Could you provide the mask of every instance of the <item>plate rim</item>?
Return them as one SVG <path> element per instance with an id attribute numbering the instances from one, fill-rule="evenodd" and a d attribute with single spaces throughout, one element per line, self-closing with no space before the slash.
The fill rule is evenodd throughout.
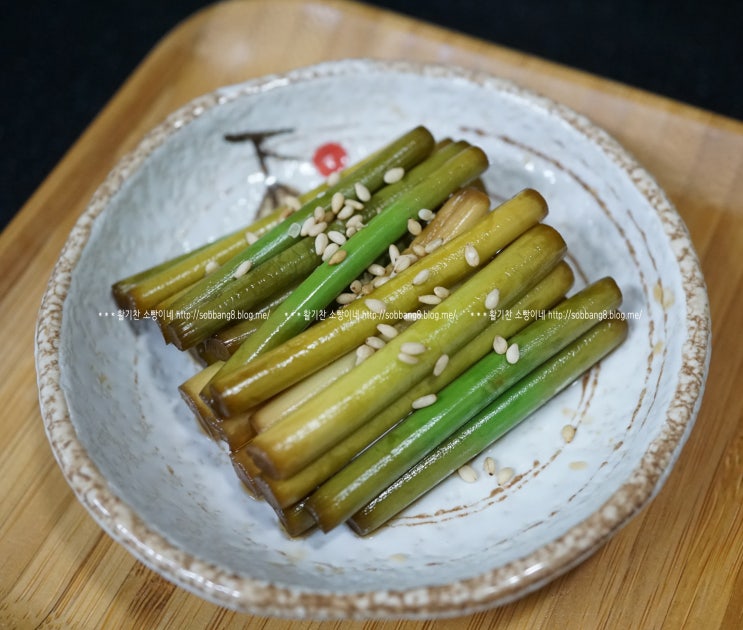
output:
<path id="1" fill-rule="evenodd" d="M 505 604 L 543 586 L 589 557 L 651 501 L 663 485 L 692 428 L 701 403 L 711 352 L 711 327 L 708 298 L 699 261 L 684 222 L 654 178 L 611 135 L 571 108 L 489 73 L 446 64 L 364 59 L 348 59 L 318 64 L 219 88 L 182 106 L 144 136 L 137 146 L 123 157 L 103 181 L 70 232 L 43 295 L 36 326 L 35 353 L 41 415 L 54 457 L 74 494 L 102 529 L 145 565 L 172 582 L 216 604 L 253 614 L 300 618 L 368 618 L 391 617 L 424 618 L 467 614 Z M 635 187 L 657 213 L 679 266 L 687 311 L 679 377 L 660 435 L 649 444 L 639 464 L 629 477 L 598 510 L 559 537 L 523 557 L 474 576 L 444 584 L 398 590 L 392 589 L 344 592 L 314 590 L 245 577 L 193 556 L 153 530 L 118 496 L 77 439 L 62 385 L 59 354 L 63 309 L 75 267 L 90 236 L 95 221 L 124 184 L 167 139 L 211 108 L 295 83 L 368 71 L 418 74 L 422 76 L 463 80 L 494 91 L 510 93 L 538 106 L 572 126 L 627 174 Z"/>

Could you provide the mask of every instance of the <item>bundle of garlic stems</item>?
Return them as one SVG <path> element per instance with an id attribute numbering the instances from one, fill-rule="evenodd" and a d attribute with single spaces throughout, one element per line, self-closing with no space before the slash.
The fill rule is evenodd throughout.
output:
<path id="1" fill-rule="evenodd" d="M 375 530 L 526 417 L 619 344 L 627 331 L 620 319 L 605 319 L 621 304 L 621 293 L 611 278 L 604 278 L 566 299 L 575 278 L 563 259 L 567 248 L 559 232 L 543 223 L 548 205 L 537 191 L 526 189 L 493 209 L 488 195 L 472 185 L 488 167 L 484 152 L 464 141 L 436 141 L 427 129 L 419 126 L 283 208 L 212 243 L 113 284 L 113 296 L 121 307 L 157 312 L 164 341 L 197 354 L 205 367 L 180 387 L 181 394 L 207 434 L 228 444 L 236 474 L 254 496 L 266 498 L 289 535 L 300 535 L 317 525 L 325 532 L 347 521 L 360 535 Z"/>

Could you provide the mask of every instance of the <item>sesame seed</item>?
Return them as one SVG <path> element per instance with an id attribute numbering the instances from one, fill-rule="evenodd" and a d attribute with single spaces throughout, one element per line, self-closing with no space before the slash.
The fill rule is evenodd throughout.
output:
<path id="1" fill-rule="evenodd" d="M 331 210 L 337 214 L 343 208 L 345 201 L 345 196 L 341 192 L 337 192 L 332 195 L 331 201 Z"/>
<path id="2" fill-rule="evenodd" d="M 483 468 L 486 473 L 491 476 L 495 475 L 497 471 L 497 467 L 496 463 L 494 459 L 490 457 L 486 457 L 483 464 Z"/>
<path id="3" fill-rule="evenodd" d="M 497 354 L 502 355 L 506 353 L 508 349 L 508 344 L 505 338 L 501 337 L 503 336 L 496 335 L 493 340 L 493 349 Z"/>
<path id="4" fill-rule="evenodd" d="M 347 204 L 341 208 L 337 215 L 338 219 L 345 220 L 351 217 L 355 211 L 353 207 Z"/>
<path id="5" fill-rule="evenodd" d="M 418 210 L 418 217 L 422 220 L 427 222 L 432 220 L 435 216 L 434 212 L 429 209 L 425 209 Z"/>
<path id="6" fill-rule="evenodd" d="M 390 277 L 386 276 L 378 276 L 373 279 L 371 284 L 374 288 L 378 288 L 386 283 L 390 280 Z"/>
<path id="7" fill-rule="evenodd" d="M 519 348 L 518 344 L 511 344 L 508 348 L 506 352 L 506 359 L 508 363 L 513 364 L 517 363 L 520 357 Z"/>
<path id="8" fill-rule="evenodd" d="M 279 216 L 282 221 L 292 215 L 294 211 L 290 208 L 286 207 L 280 212 Z"/>
<path id="9" fill-rule="evenodd" d="M 336 302 L 341 305 L 345 305 L 350 303 L 356 299 L 356 294 L 352 293 L 342 293 L 336 298 Z"/>
<path id="10" fill-rule="evenodd" d="M 365 300 L 365 304 L 369 310 L 380 315 L 386 311 L 386 305 L 383 301 L 376 299 L 369 298 Z"/>
<path id="11" fill-rule="evenodd" d="M 332 230 L 327 233 L 329 240 L 340 245 L 344 245 L 347 239 L 345 235 L 339 231 L 335 230 Z"/>
<path id="12" fill-rule="evenodd" d="M 417 399 L 413 401 L 412 405 L 411 405 L 413 409 L 419 409 L 427 407 L 433 405 L 437 400 L 436 394 L 428 394 Z"/>
<path id="13" fill-rule="evenodd" d="M 329 210 L 325 212 L 323 219 L 326 223 L 330 224 L 331 223 L 336 219 L 336 215 L 330 210 Z"/>
<path id="14" fill-rule="evenodd" d="M 424 283 L 429 279 L 430 275 L 430 269 L 423 269 L 416 275 L 412 281 L 412 285 L 418 286 Z"/>
<path id="15" fill-rule="evenodd" d="M 357 227 L 360 230 L 363 226 L 363 217 L 358 214 L 354 214 L 347 222 L 347 226 Z"/>
<path id="16" fill-rule="evenodd" d="M 376 326 L 377 330 L 385 337 L 389 340 L 397 336 L 398 332 L 396 328 L 388 324 L 381 323 Z"/>
<path id="17" fill-rule="evenodd" d="M 479 265 L 480 261 L 479 255 L 477 251 L 471 243 L 468 243 L 465 247 L 465 251 L 464 253 L 467 264 L 472 267 L 475 267 Z"/>
<path id="18" fill-rule="evenodd" d="M 250 260 L 246 260 L 239 264 L 235 270 L 233 274 L 233 278 L 237 279 L 243 276 L 248 273 L 252 266 L 252 262 Z"/>
<path id="19" fill-rule="evenodd" d="M 436 286 L 433 290 L 435 295 L 443 300 L 443 299 L 447 298 L 450 294 L 450 291 L 446 288 L 442 286 Z"/>
<path id="20" fill-rule="evenodd" d="M 497 477 L 497 481 L 499 485 L 504 485 L 512 479 L 514 475 L 514 469 L 510 467 L 504 467 L 498 472 Z"/>
<path id="21" fill-rule="evenodd" d="M 371 198 L 371 194 L 367 187 L 361 182 L 354 183 L 354 189 L 357 197 L 359 201 L 364 202 L 368 202 Z"/>
<path id="22" fill-rule="evenodd" d="M 407 229 L 409 233 L 415 236 L 419 235 L 422 230 L 421 224 L 413 218 L 407 220 Z"/>
<path id="23" fill-rule="evenodd" d="M 365 344 L 375 349 L 381 349 L 387 344 L 384 340 L 376 336 L 372 336 L 367 338 Z"/>
<path id="24" fill-rule="evenodd" d="M 356 294 L 360 293 L 362 289 L 362 285 L 363 286 L 361 281 L 357 279 L 352 282 L 349 287 L 352 292 Z"/>
<path id="25" fill-rule="evenodd" d="M 315 221 L 313 216 L 310 216 L 304 221 L 300 230 L 300 235 L 307 236 L 311 227 L 315 225 Z"/>
<path id="26" fill-rule="evenodd" d="M 403 352 L 398 353 L 398 359 L 403 362 L 412 365 L 416 364 L 420 361 L 416 356 L 410 355 Z"/>
<path id="27" fill-rule="evenodd" d="M 322 222 L 316 223 L 309 228 L 307 235 L 311 237 L 315 237 L 322 232 L 324 232 L 327 227 L 327 223 L 323 221 Z"/>
<path id="28" fill-rule="evenodd" d="M 392 184 L 400 181 L 404 176 L 405 172 L 404 168 L 400 167 L 394 167 L 385 172 L 383 179 L 386 184 Z"/>
<path id="29" fill-rule="evenodd" d="M 322 257 L 322 261 L 327 261 L 340 249 L 340 245 L 333 243 L 329 243 L 323 252 Z"/>
<path id="30" fill-rule="evenodd" d="M 375 353 L 374 349 L 366 345 L 362 345 L 357 348 L 356 353 L 356 365 L 358 365 L 370 357 Z"/>
<path id="31" fill-rule="evenodd" d="M 333 254 L 328 260 L 328 265 L 332 266 L 339 264 L 344 261 L 347 256 L 347 251 L 340 249 Z"/>
<path id="32" fill-rule="evenodd" d="M 402 255 L 395 261 L 393 269 L 397 273 L 403 271 L 409 267 L 412 263 L 411 259 L 406 255 Z"/>
<path id="33" fill-rule="evenodd" d="M 469 465 L 466 464 L 457 469 L 457 473 L 462 480 L 468 483 L 473 483 L 477 481 L 478 477 L 477 472 Z"/>
<path id="34" fill-rule="evenodd" d="M 346 229 L 346 237 L 350 239 L 358 231 L 356 227 L 351 226 Z"/>
<path id="35" fill-rule="evenodd" d="M 388 247 L 388 252 L 391 263 L 395 263 L 398 258 L 399 258 L 400 254 L 398 247 L 394 244 L 390 244 L 389 249 Z"/>
<path id="36" fill-rule="evenodd" d="M 499 303 L 500 295 L 498 288 L 491 290 L 487 295 L 485 299 L 485 308 L 489 310 L 495 309 Z"/>
<path id="37" fill-rule="evenodd" d="M 568 443 L 572 442 L 576 433 L 576 430 L 574 426 L 568 424 L 562 427 L 561 431 L 561 435 L 564 441 Z"/>
<path id="38" fill-rule="evenodd" d="M 345 204 L 355 210 L 361 210 L 364 208 L 364 204 L 357 200 L 351 199 L 345 199 Z"/>
<path id="39" fill-rule="evenodd" d="M 293 223 L 289 226 L 288 231 L 288 235 L 293 238 L 295 238 L 300 235 L 301 228 L 301 224 L 297 223 Z"/>
<path id="40" fill-rule="evenodd" d="M 433 376 L 438 376 L 442 374 L 448 364 L 449 360 L 449 356 L 446 354 L 442 354 L 437 360 L 434 366 L 433 371 Z"/>
<path id="41" fill-rule="evenodd" d="M 426 244 L 424 248 L 426 253 L 429 254 L 433 252 L 440 247 L 443 243 L 443 239 L 438 238 Z"/>
<path id="42" fill-rule="evenodd" d="M 420 258 L 424 257 L 426 254 L 425 248 L 421 245 L 420 244 L 416 244 L 412 246 L 412 248 L 413 252 Z"/>
<path id="43" fill-rule="evenodd" d="M 216 261 L 212 260 L 207 263 L 205 267 L 205 273 L 208 274 L 212 273 L 218 269 L 219 265 Z"/>
<path id="44" fill-rule="evenodd" d="M 431 294 L 427 295 L 423 295 L 418 297 L 418 301 L 423 304 L 432 305 L 436 305 L 440 304 L 442 300 L 438 296 Z"/>
<path id="45" fill-rule="evenodd" d="M 249 231 L 245 232 L 245 239 L 248 245 L 252 245 L 253 244 L 257 241 L 259 237 L 255 234 L 252 232 Z"/>
<path id="46" fill-rule="evenodd" d="M 332 187 L 338 184 L 340 180 L 340 173 L 339 171 L 335 171 L 329 175 L 326 181 L 327 185 Z"/>
<path id="47" fill-rule="evenodd" d="M 320 222 L 324 220 L 325 213 L 325 209 L 321 206 L 317 206 L 314 210 L 313 212 L 313 216 L 316 222 Z"/>
<path id="48" fill-rule="evenodd" d="M 289 195 L 284 198 L 284 205 L 293 211 L 296 211 L 300 209 L 302 205 L 300 201 L 297 197 L 292 195 Z"/>
<path id="49" fill-rule="evenodd" d="M 318 256 L 322 255 L 329 242 L 328 235 L 323 232 L 316 236 L 315 241 L 315 251 Z"/>
<path id="50" fill-rule="evenodd" d="M 418 355 L 423 353 L 428 349 L 425 345 L 419 342 L 404 342 L 401 347 L 401 352 L 410 355 Z"/>
<path id="51" fill-rule="evenodd" d="M 375 276 L 382 276 L 386 274 L 386 268 L 381 265 L 374 263 L 367 268 L 368 272 Z"/>

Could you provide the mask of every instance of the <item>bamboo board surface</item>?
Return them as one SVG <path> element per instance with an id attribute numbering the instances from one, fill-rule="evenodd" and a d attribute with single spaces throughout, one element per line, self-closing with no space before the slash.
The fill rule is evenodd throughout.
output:
<path id="1" fill-rule="evenodd" d="M 337 628 L 378 629 L 467 628 L 738 628 L 743 627 L 743 414 L 737 383 L 743 355 L 743 337 L 740 333 L 743 265 L 735 254 L 743 249 L 743 124 L 541 60 L 361 5 L 339 1 L 255 0 L 214 5 L 174 28 L 146 58 L 0 237 L 0 321 L 5 357 L 0 366 L 0 399 L 4 407 L 0 468 L 0 628 L 91 628 L 96 627 L 211 628 L 254 627 L 268 630 Z M 34 321 L 47 278 L 72 225 L 106 174 L 148 129 L 191 98 L 220 86 L 329 59 L 364 56 L 446 62 L 496 73 L 569 105 L 609 131 L 656 177 L 684 218 L 701 259 L 710 294 L 714 348 L 706 395 L 697 423 L 672 474 L 654 502 L 590 559 L 546 587 L 508 606 L 469 617 L 442 621 L 310 622 L 257 618 L 224 610 L 175 587 L 142 565 L 105 535 L 77 502 L 58 469 L 45 438 L 38 407 L 33 358 Z"/>

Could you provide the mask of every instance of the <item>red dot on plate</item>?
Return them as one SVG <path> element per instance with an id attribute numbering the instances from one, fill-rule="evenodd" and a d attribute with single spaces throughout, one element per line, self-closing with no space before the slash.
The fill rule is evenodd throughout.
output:
<path id="1" fill-rule="evenodd" d="M 345 165 L 347 161 L 347 152 L 340 144 L 333 142 L 329 142 L 318 147 L 313 156 L 313 162 L 318 170 L 323 176 L 327 176 L 334 172 L 342 169 Z"/>

